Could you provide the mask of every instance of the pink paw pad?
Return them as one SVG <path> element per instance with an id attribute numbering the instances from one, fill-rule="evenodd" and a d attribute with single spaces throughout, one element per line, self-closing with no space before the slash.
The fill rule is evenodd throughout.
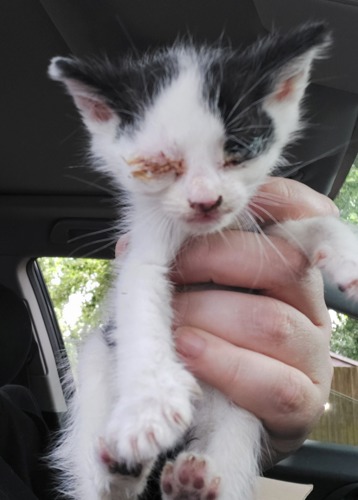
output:
<path id="1" fill-rule="evenodd" d="M 161 486 L 164 494 L 164 498 L 172 500 L 180 500 L 185 498 L 187 500 L 217 500 L 219 493 L 220 478 L 214 476 L 210 473 L 208 464 L 205 458 L 192 454 L 182 453 L 174 463 L 168 462 L 164 467 L 161 478 Z"/>

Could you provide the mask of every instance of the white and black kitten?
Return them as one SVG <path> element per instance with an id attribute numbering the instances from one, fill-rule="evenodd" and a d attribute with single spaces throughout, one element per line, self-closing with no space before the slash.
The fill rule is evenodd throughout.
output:
<path id="1" fill-rule="evenodd" d="M 163 500 L 248 500 L 252 498 L 255 479 L 259 473 L 260 453 L 263 429 L 257 418 L 233 404 L 213 389 L 204 387 L 202 396 L 197 382 L 176 356 L 172 336 L 171 284 L 168 277 L 171 264 L 182 244 L 190 237 L 216 232 L 228 227 L 237 228 L 251 216 L 247 205 L 260 186 L 280 163 L 284 149 L 300 129 L 300 104 L 308 82 L 312 62 L 328 44 L 329 38 L 324 24 L 306 24 L 286 35 L 271 34 L 244 50 L 183 44 L 145 54 L 142 58 L 127 58 L 116 61 L 56 57 L 52 60 L 49 70 L 51 78 L 63 82 L 74 101 L 90 134 L 91 151 L 95 168 L 108 173 L 127 194 L 129 209 L 122 227 L 130 234 L 128 247 L 120 266 L 111 305 L 113 314 L 110 338 L 99 331 L 93 333 L 83 345 L 79 362 L 79 385 L 71 405 L 69 422 L 55 456 L 59 466 L 66 474 L 62 486 L 78 500 L 107 500 L 137 498 L 145 489 L 148 474 L 159 454 L 174 447 L 191 428 L 195 437 L 175 459 L 164 467 L 161 480 Z M 343 223 L 328 217 L 281 224 L 272 230 L 300 247 L 348 296 L 358 297 L 358 240 Z"/>

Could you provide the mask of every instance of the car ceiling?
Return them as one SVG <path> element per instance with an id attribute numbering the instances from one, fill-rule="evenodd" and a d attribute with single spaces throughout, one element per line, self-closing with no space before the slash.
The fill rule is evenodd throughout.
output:
<path id="1" fill-rule="evenodd" d="M 48 79 L 46 73 L 49 60 L 55 55 L 107 53 L 125 53 L 128 49 L 141 51 L 151 46 L 163 45 L 189 33 L 197 41 L 229 40 L 234 46 L 245 46 L 261 35 L 275 28 L 285 30 L 309 20 L 326 20 L 333 33 L 334 42 L 328 57 L 318 62 L 313 73 L 313 82 L 308 91 L 306 106 L 309 127 L 299 144 L 291 149 L 289 158 L 295 169 L 294 176 L 321 192 L 332 195 L 336 193 L 357 153 L 358 71 L 355 52 L 358 45 L 358 0 L 301 0 L 295 3 L 284 0 L 90 0 L 2 0 L 0 22 L 3 43 L 0 48 L 3 72 L 0 80 L 1 114 L 3 120 L 2 165 L 0 172 L 0 227 L 3 231 L 0 254 L 26 252 L 33 255 L 67 253 L 69 235 L 96 228 L 89 221 L 97 220 L 99 229 L 103 222 L 114 217 L 113 190 L 107 180 L 85 167 L 84 152 L 85 137 L 76 112 L 70 100 L 59 87 Z"/>

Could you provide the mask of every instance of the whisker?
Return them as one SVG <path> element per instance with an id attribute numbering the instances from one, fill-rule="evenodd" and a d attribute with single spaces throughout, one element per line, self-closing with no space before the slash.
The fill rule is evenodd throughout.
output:
<path id="1" fill-rule="evenodd" d="M 243 220 L 245 226 L 251 228 L 250 233 L 253 234 L 257 242 L 257 247 L 260 252 L 260 264 L 257 269 L 256 276 L 253 280 L 250 288 L 253 290 L 257 288 L 256 285 L 259 279 L 263 267 L 265 263 L 268 259 L 261 237 L 262 230 L 255 219 L 249 211 L 245 210 L 244 212 L 240 214 L 239 219 Z M 246 240 L 244 237 L 243 241 L 245 242 Z"/>
<path id="2" fill-rule="evenodd" d="M 85 254 L 80 257 L 84 258 L 87 258 L 107 248 L 108 248 L 114 244 L 114 243 L 115 242 L 111 241 L 106 244 L 98 248 L 93 249 L 92 251 Z"/>
<path id="3" fill-rule="evenodd" d="M 102 247 L 98 249 L 93 249 L 95 250 L 91 253 L 94 253 L 108 246 L 113 245 L 116 243 L 117 239 L 113 237 L 106 237 L 108 238 L 103 238 L 96 240 L 87 242 L 74 249 L 69 255 L 71 257 L 76 254 L 83 249 L 103 242 L 110 242 L 104 247 Z"/>
<path id="4" fill-rule="evenodd" d="M 279 222 L 270 212 L 254 202 L 253 202 L 249 205 L 255 208 L 257 208 L 265 214 L 273 223 L 278 224 L 279 224 Z M 260 217 L 256 212 L 251 211 L 254 215 Z M 263 219 L 263 223 L 267 221 Z"/>
<path id="5" fill-rule="evenodd" d="M 292 274 L 292 271 L 290 267 L 286 258 L 285 257 L 274 244 L 269 236 L 258 226 L 259 233 L 260 233 L 267 243 L 274 251 L 278 257 L 279 257 L 290 273 Z M 290 234 L 289 233 L 280 222 L 275 219 L 267 210 L 266 213 L 272 221 L 273 221 L 280 227 L 288 234 Z M 298 241 L 294 238 L 292 236 L 292 238 L 300 249 L 303 251 L 302 247 Z M 254 217 L 258 217 L 255 211 L 251 209 L 249 209 L 251 213 Z"/>
<path id="6" fill-rule="evenodd" d="M 298 239 L 288 230 L 286 228 L 284 224 L 277 220 L 270 214 L 271 216 L 271 220 L 273 220 L 275 224 L 276 225 L 285 233 L 286 233 L 289 238 L 293 241 L 295 242 L 295 244 L 304 255 L 306 255 L 305 249 L 304 248 Z"/>
<path id="7" fill-rule="evenodd" d="M 253 106 L 255 106 L 261 102 L 263 102 L 264 101 L 266 97 L 260 97 L 262 98 L 258 99 L 252 103 L 242 110 L 240 110 L 240 113 L 236 116 L 232 120 L 227 123 L 226 124 L 226 125 L 228 129 L 240 120 L 246 112 L 250 110 Z M 241 99 L 240 103 L 241 103 L 243 99 Z"/>
<path id="8" fill-rule="evenodd" d="M 137 47 L 134 42 L 133 37 L 132 37 L 127 29 L 118 14 L 117 16 L 116 14 L 115 18 L 132 49 L 137 58 L 139 58 L 139 51 Z"/>
<path id="9" fill-rule="evenodd" d="M 283 197 L 279 195 L 275 195 L 274 193 L 264 193 L 258 192 L 258 193 L 254 195 L 253 199 L 255 199 L 260 202 L 261 202 L 265 205 L 272 206 L 279 206 L 288 205 L 289 203 L 288 199 L 283 199 Z"/>
<path id="10" fill-rule="evenodd" d="M 99 230 L 88 232 L 85 233 L 81 235 L 71 238 L 67 240 L 67 243 L 71 244 L 82 239 L 87 238 L 100 234 L 112 231 L 114 231 L 113 228 L 111 228 L 107 227 Z"/>
<path id="11" fill-rule="evenodd" d="M 262 224 L 266 223 L 265 222 L 265 219 L 256 212 L 255 213 L 256 220 L 254 217 L 253 220 L 255 220 L 255 226 L 257 225 L 257 221 L 258 221 Z M 255 208 L 261 209 L 261 206 L 258 205 L 253 202 L 250 205 L 254 207 Z M 252 213 L 249 212 L 249 209 L 247 209 L 248 214 L 250 213 L 252 219 Z"/>
<path id="12" fill-rule="evenodd" d="M 255 129 L 253 130 L 261 129 L 266 130 L 264 129 L 268 129 L 271 127 L 268 125 L 253 125 L 251 126 L 245 126 L 237 128 L 234 128 L 230 127 L 230 132 L 240 132 Z"/>
<path id="13" fill-rule="evenodd" d="M 230 240 L 227 236 L 227 233 L 231 230 L 228 228 L 220 228 L 220 229 L 218 232 L 219 237 L 220 237 L 226 246 L 232 250 L 234 249 L 232 244 Z"/>
<path id="14" fill-rule="evenodd" d="M 82 127 L 81 126 L 77 126 L 79 127 L 76 127 L 66 136 L 59 141 L 59 144 L 62 146 L 69 140 L 73 137 L 76 136 L 77 133 L 79 133 L 79 131 L 82 131 Z"/>
<path id="15" fill-rule="evenodd" d="M 299 162 L 292 164 L 292 168 L 288 169 L 287 170 L 287 166 L 281 167 L 277 167 L 274 172 L 280 172 L 280 169 L 285 169 L 281 176 L 287 177 L 298 171 L 303 168 L 315 162 L 330 156 L 338 152 L 342 149 L 348 145 L 348 141 L 345 142 L 335 147 L 327 151 L 326 151 L 320 155 L 315 156 L 315 157 L 304 162 Z"/>
<path id="16" fill-rule="evenodd" d="M 269 75 L 272 70 L 274 66 L 273 63 L 261 76 L 247 91 L 248 92 L 243 93 L 234 106 L 227 117 L 228 121 L 232 115 L 245 98 L 254 90 L 256 89 L 259 84 L 261 84 L 264 79 Z M 238 116 L 242 116 L 245 111 L 250 107 L 255 104 L 256 104 L 261 101 L 266 99 L 266 96 L 257 101 L 257 102 L 253 103 L 247 108 L 240 112 Z"/>
<path id="17" fill-rule="evenodd" d="M 95 187 L 113 196 L 118 196 L 118 192 L 114 190 L 112 190 L 94 182 L 90 181 L 87 180 L 80 177 L 74 176 L 70 174 L 65 174 L 65 177 L 70 179 L 75 180 L 92 187 Z"/>
<path id="18" fill-rule="evenodd" d="M 239 139 L 238 137 L 230 134 L 227 137 L 227 139 L 231 139 L 234 143 L 238 144 L 246 148 L 248 148 L 250 147 L 250 143 L 248 141 L 244 141 L 244 139 L 242 138 Z"/>

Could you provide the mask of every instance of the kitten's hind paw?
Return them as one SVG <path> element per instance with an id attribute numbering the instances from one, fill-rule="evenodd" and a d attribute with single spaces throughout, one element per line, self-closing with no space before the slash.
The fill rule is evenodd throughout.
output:
<path id="1" fill-rule="evenodd" d="M 191 500 L 216 500 L 219 498 L 220 478 L 211 473 L 209 463 L 206 457 L 184 452 L 178 456 L 175 462 L 167 462 L 162 472 L 161 479 L 161 485 L 163 500 L 178 500 L 182 499 Z"/>

